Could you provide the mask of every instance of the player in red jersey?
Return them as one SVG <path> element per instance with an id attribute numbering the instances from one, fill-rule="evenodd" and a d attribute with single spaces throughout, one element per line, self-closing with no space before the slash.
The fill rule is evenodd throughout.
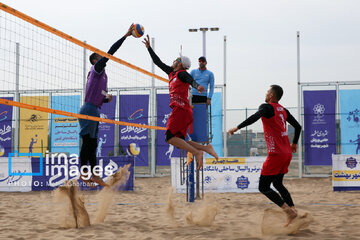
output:
<path id="1" fill-rule="evenodd" d="M 188 129 L 193 121 L 193 112 L 188 99 L 189 85 L 201 92 L 205 91 L 204 87 L 199 85 L 186 70 L 190 68 L 190 59 L 184 56 L 175 59 L 171 67 L 163 63 L 150 46 L 149 35 L 147 35 L 143 42 L 148 50 L 153 62 L 161 69 L 168 74 L 169 78 L 170 106 L 172 110 L 171 114 L 168 120 L 166 133 L 166 142 L 176 147 L 192 153 L 194 155 L 197 162 L 198 169 L 202 168 L 203 151 L 204 151 L 218 159 L 218 157 L 211 144 L 205 146 L 192 141 L 185 141 Z"/>
<path id="2" fill-rule="evenodd" d="M 292 152 L 295 153 L 297 149 L 297 144 L 301 131 L 301 127 L 295 118 L 291 115 L 289 111 L 278 103 L 284 93 L 281 87 L 277 85 L 271 85 L 269 90 L 267 92 L 265 100 L 266 104 L 262 104 L 257 112 L 236 127 L 229 130 L 228 132 L 231 136 L 238 130 L 255 122 L 261 118 L 263 123 L 265 141 L 266 141 L 268 152 L 268 156 L 262 167 L 259 184 L 259 191 L 284 210 L 288 218 L 288 220 L 285 226 L 289 225 L 293 219 L 297 217 L 297 212 L 290 194 L 283 184 L 284 175 L 288 172 L 288 167 L 292 158 Z M 290 145 L 286 127 L 286 122 L 289 122 L 295 129 L 295 133 L 292 145 Z M 278 191 L 280 195 L 270 188 L 271 182 Z"/>

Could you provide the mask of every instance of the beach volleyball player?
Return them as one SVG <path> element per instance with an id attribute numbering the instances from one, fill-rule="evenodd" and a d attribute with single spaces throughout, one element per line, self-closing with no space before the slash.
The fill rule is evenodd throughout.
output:
<path id="1" fill-rule="evenodd" d="M 112 101 L 112 95 L 107 93 L 107 75 L 105 71 L 106 64 L 109 59 L 96 53 L 91 54 L 89 59 L 92 65 L 89 73 L 88 73 L 85 96 L 85 102 L 78 113 L 96 117 L 100 117 L 99 110 L 103 104 Z M 96 157 L 97 142 L 99 122 L 83 119 L 79 119 L 80 127 L 80 136 L 82 139 L 82 144 L 80 152 L 81 170 L 80 179 L 90 186 L 94 186 L 90 183 L 97 183 L 102 186 L 106 186 L 106 183 L 100 178 L 99 173 L 93 170 L 97 164 Z M 111 46 L 111 47 L 107 53 L 113 55 L 120 47 L 127 37 L 131 35 L 134 27 L 132 23 L 125 35 Z M 88 163 L 90 163 L 90 174 L 88 170 Z"/>
<path id="2" fill-rule="evenodd" d="M 289 111 L 278 103 L 284 93 L 281 87 L 277 85 L 271 85 L 266 95 L 265 100 L 266 103 L 261 105 L 258 111 L 236 127 L 229 130 L 228 132 L 231 136 L 238 130 L 252 124 L 261 118 L 263 123 L 265 141 L 266 141 L 268 152 L 268 156 L 262 167 L 259 184 L 259 191 L 284 210 L 288 218 L 288 220 L 285 226 L 289 225 L 293 219 L 297 216 L 293 201 L 290 194 L 283 184 L 284 175 L 288 172 L 288 167 L 292 158 L 292 152 L 295 153 L 297 149 L 297 144 L 301 131 L 301 127 L 295 118 L 291 115 Z M 286 122 L 290 123 L 295 129 L 295 133 L 292 145 L 290 145 L 286 127 Z M 270 188 L 271 182 L 278 191 L 280 195 Z"/>
<path id="3" fill-rule="evenodd" d="M 217 159 L 218 157 L 211 144 L 204 146 L 198 143 L 191 141 L 185 141 L 188 129 L 193 121 L 193 112 L 189 103 L 188 94 L 190 85 L 194 88 L 201 92 L 205 91 L 204 87 L 199 85 L 186 70 L 190 68 L 191 63 L 189 58 L 185 56 L 180 56 L 174 60 L 172 66 L 169 66 L 163 63 L 150 46 L 149 35 L 143 41 L 153 61 L 153 62 L 169 76 L 170 107 L 173 108 L 167 124 L 167 129 L 165 133 L 166 137 L 166 142 L 180 149 L 182 149 L 193 154 L 197 162 L 198 169 L 202 168 L 203 150 Z"/>

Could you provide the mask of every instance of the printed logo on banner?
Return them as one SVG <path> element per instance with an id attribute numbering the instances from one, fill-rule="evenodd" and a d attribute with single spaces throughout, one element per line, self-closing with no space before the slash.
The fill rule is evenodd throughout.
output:
<path id="1" fill-rule="evenodd" d="M 143 117 L 143 109 L 139 109 L 137 110 L 128 117 L 128 120 L 135 120 L 140 118 Z"/>
<path id="2" fill-rule="evenodd" d="M 346 159 L 346 164 L 348 168 L 352 169 L 356 167 L 357 163 L 356 159 L 352 157 Z"/>
<path id="3" fill-rule="evenodd" d="M 214 180 L 215 182 L 216 178 L 212 176 L 209 176 L 209 175 L 205 177 L 204 180 L 205 184 L 211 184 Z"/>
<path id="4" fill-rule="evenodd" d="M 230 175 L 226 175 L 224 179 L 226 185 L 227 184 L 231 184 L 231 181 L 232 179 Z"/>
<path id="5" fill-rule="evenodd" d="M 313 110 L 315 115 L 313 120 L 313 124 L 326 124 L 326 122 L 324 118 L 325 109 L 324 105 L 323 105 L 319 103 L 315 105 L 314 104 Z"/>
<path id="6" fill-rule="evenodd" d="M 0 113 L 0 121 L 3 121 L 7 119 L 7 115 L 8 111 L 4 111 Z"/>
<path id="7" fill-rule="evenodd" d="M 41 116 L 38 114 L 33 114 L 29 117 L 30 118 L 26 120 L 32 122 L 36 122 L 40 120 L 41 120 Z"/>
<path id="8" fill-rule="evenodd" d="M 356 125 L 352 127 L 359 127 L 360 113 L 360 112 L 357 108 L 353 111 L 350 111 L 347 118 L 346 119 L 350 122 L 354 122 Z"/>
<path id="9" fill-rule="evenodd" d="M 248 188 L 250 183 L 248 179 L 248 177 L 242 176 L 240 177 L 238 177 L 236 183 L 238 188 L 243 190 Z"/>

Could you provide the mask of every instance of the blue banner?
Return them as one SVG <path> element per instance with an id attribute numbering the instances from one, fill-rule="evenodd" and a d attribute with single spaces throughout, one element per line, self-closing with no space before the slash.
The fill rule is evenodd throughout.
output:
<path id="1" fill-rule="evenodd" d="M 157 130 L 156 133 L 156 165 L 163 166 L 170 166 L 171 158 L 176 157 L 180 157 L 180 150 L 172 145 L 166 143 L 165 138 L 165 131 L 161 131 Z M 157 104 L 157 126 L 166 127 L 169 118 L 172 110 L 169 106 L 170 100 L 169 94 L 157 94 L 156 98 Z"/>
<path id="2" fill-rule="evenodd" d="M 43 159 L 43 170 L 41 176 L 32 176 L 31 185 L 32 183 L 32 191 L 52 190 L 57 187 L 64 184 L 64 181 L 79 177 L 80 167 L 80 161 L 78 157 L 72 157 L 66 158 L 66 156 L 56 155 L 58 156 L 48 156 Z M 121 186 L 119 190 L 133 190 L 134 184 L 133 177 L 134 179 L 134 158 L 126 156 L 119 156 L 115 157 L 105 157 L 97 159 L 99 168 L 103 170 L 101 172 L 101 176 L 105 182 L 109 176 L 107 176 L 105 171 L 108 167 L 115 173 L 119 168 L 124 166 L 128 164 L 132 164 L 129 169 L 130 173 L 130 177 L 127 183 L 123 186 Z M 39 172 L 39 158 L 32 158 L 32 172 Z M 99 189 L 102 187 L 91 188 L 84 185 L 82 181 L 78 180 L 79 181 L 80 189 L 85 190 L 94 190 Z"/>
<path id="3" fill-rule="evenodd" d="M 0 104 L 0 157 L 7 157 L 10 152 L 12 152 L 12 116 L 13 108 L 12 106 L 4 105 Z M 2 99 L 13 100 L 13 98 L 11 97 L 5 97 Z"/>
<path id="4" fill-rule="evenodd" d="M 360 154 L 360 90 L 339 90 L 340 102 L 340 118 L 341 140 L 341 154 Z"/>
<path id="5" fill-rule="evenodd" d="M 98 139 L 97 138 L 98 144 L 96 154 L 97 157 L 108 156 L 114 156 L 114 145 L 115 135 L 114 137 L 115 131 L 115 125 L 113 124 L 103 122 L 99 122 L 99 126 Z M 113 96 L 113 98 L 111 102 L 103 104 L 100 110 L 100 117 L 106 119 L 110 119 L 115 120 L 116 98 L 116 96 Z"/>
<path id="6" fill-rule="evenodd" d="M 305 165 L 332 165 L 332 154 L 336 154 L 336 126 L 335 122 L 336 102 L 336 90 L 327 90 L 325 91 L 304 91 L 304 133 L 305 155 Z"/>
<path id="7" fill-rule="evenodd" d="M 120 125 L 120 154 L 131 156 L 135 156 L 135 166 L 148 166 L 148 129 L 144 128 L 125 126 Z M 148 125 L 148 117 L 149 95 L 120 95 L 120 111 L 119 113 L 120 121 L 139 124 Z"/>
<path id="8" fill-rule="evenodd" d="M 223 134 L 222 109 L 223 111 L 222 102 L 222 93 L 218 92 L 214 93 L 211 101 L 212 127 L 212 133 L 213 137 L 212 141 L 212 145 L 219 157 L 223 157 Z M 207 156 L 210 157 L 212 156 Z"/>
<path id="9" fill-rule="evenodd" d="M 77 118 L 73 118 L 61 115 L 52 114 L 51 121 L 51 152 L 60 152 L 72 154 L 79 154 L 79 123 Z M 74 95 L 70 96 L 52 96 L 51 101 L 51 108 L 53 109 L 77 113 L 80 107 L 80 95 Z"/>

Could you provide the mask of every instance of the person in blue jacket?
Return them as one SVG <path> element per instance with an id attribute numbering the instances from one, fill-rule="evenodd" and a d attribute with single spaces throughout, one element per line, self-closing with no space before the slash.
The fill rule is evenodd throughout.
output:
<path id="1" fill-rule="evenodd" d="M 214 74 L 206 68 L 207 62 L 206 58 L 203 56 L 198 59 L 199 63 L 199 68 L 197 69 L 192 70 L 190 74 L 194 79 L 195 81 L 205 88 L 205 92 L 201 93 L 200 93 L 194 88 L 193 87 L 191 91 L 192 95 L 192 103 L 205 103 L 208 105 L 212 104 L 211 103 L 211 99 L 214 91 Z M 209 90 L 208 92 L 208 88 L 210 88 Z"/>

